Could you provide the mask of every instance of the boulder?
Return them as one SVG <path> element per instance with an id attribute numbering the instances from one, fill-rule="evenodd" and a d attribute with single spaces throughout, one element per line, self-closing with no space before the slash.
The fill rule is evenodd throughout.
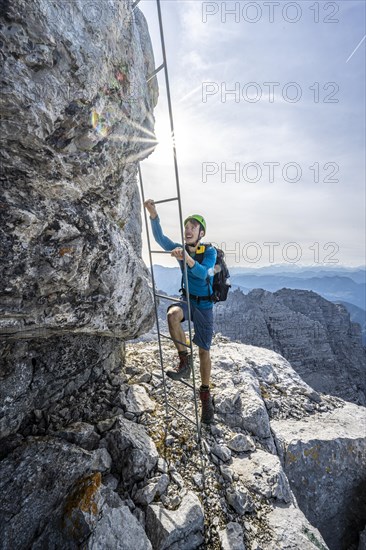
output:
<path id="1" fill-rule="evenodd" d="M 184 497 L 178 509 L 176 510 L 168 510 L 161 504 L 152 504 L 147 508 L 146 521 L 146 531 L 154 550 L 193 550 L 201 545 L 203 541 L 204 514 L 202 506 L 197 496 L 193 492 L 188 492 Z"/>
<path id="2" fill-rule="evenodd" d="M 330 550 L 319 531 L 309 522 L 300 509 L 293 504 L 288 504 L 278 503 L 266 517 L 267 525 L 270 531 L 270 541 L 263 545 L 263 550 L 277 550 L 287 548 L 293 550 Z"/>
<path id="3" fill-rule="evenodd" d="M 349 403 L 344 403 L 344 407 L 325 413 L 313 415 L 299 420 L 272 421 L 271 425 L 281 461 L 299 505 L 312 525 L 318 528 L 330 548 L 338 550 L 356 543 L 357 535 L 365 524 L 366 518 L 366 408 Z"/>
<path id="4" fill-rule="evenodd" d="M 134 499 L 137 503 L 145 506 L 153 502 L 156 497 L 160 497 L 165 492 L 168 487 L 170 480 L 168 474 L 163 474 L 163 475 L 150 479 L 148 484 L 136 491 L 136 494 L 134 495 Z"/>
<path id="5" fill-rule="evenodd" d="M 129 550 L 132 545 L 140 550 L 151 550 L 151 545 L 141 525 L 128 507 L 114 491 L 102 484 L 94 482 L 94 475 L 77 483 L 63 505 L 53 515 L 46 528 L 33 544 L 32 548 L 39 550 L 46 548 L 57 548 L 74 549 L 82 547 L 86 549 L 103 549 L 107 548 L 125 550 Z"/>
<path id="6" fill-rule="evenodd" d="M 221 445 L 216 443 L 211 448 L 211 453 L 215 455 L 217 457 L 222 461 L 224 462 L 228 462 L 231 458 L 231 452 L 229 448 L 225 445 Z"/>
<path id="7" fill-rule="evenodd" d="M 142 426 L 119 416 L 113 426 L 101 441 L 101 445 L 107 448 L 113 460 L 113 471 L 117 471 L 121 476 L 124 484 L 127 488 L 131 488 L 136 482 L 144 479 L 153 469 L 156 465 L 158 460 L 158 454 L 155 445 Z"/>
<path id="8" fill-rule="evenodd" d="M 258 449 L 246 457 L 234 457 L 230 466 L 231 470 L 237 474 L 241 482 L 250 490 L 266 498 L 271 498 L 283 501 L 287 503 L 293 501 L 289 484 L 278 457 Z"/>
<path id="9" fill-rule="evenodd" d="M 260 386 L 253 370 L 246 362 L 242 354 L 236 351 L 234 345 L 229 360 L 213 350 L 213 363 L 215 366 L 213 373 L 216 385 L 220 387 L 220 391 L 214 393 L 215 397 L 215 412 L 221 421 L 231 427 L 241 428 L 249 431 L 260 438 L 271 441 L 271 435 L 268 415 L 265 405 L 261 396 Z M 236 376 L 233 378 L 232 371 L 236 368 Z"/>
<path id="10" fill-rule="evenodd" d="M 246 547 L 244 543 L 244 539 L 243 530 L 240 524 L 233 522 L 229 522 L 225 529 L 221 530 L 219 533 L 221 548 L 223 550 L 246 550 Z"/>
<path id="11" fill-rule="evenodd" d="M 104 511 L 103 516 L 98 522 L 92 534 L 87 543 L 86 550 L 132 550 L 151 550 L 152 546 L 143 528 L 139 522 L 131 512 L 127 506 L 121 506 L 117 508 L 108 508 Z"/>
<path id="12" fill-rule="evenodd" d="M 255 445 L 251 437 L 239 433 L 234 436 L 227 442 L 227 446 L 233 451 L 238 453 L 251 451 L 255 451 Z"/>
<path id="13" fill-rule="evenodd" d="M 229 505 L 234 509 L 237 514 L 241 516 L 248 512 L 252 512 L 254 509 L 254 502 L 248 490 L 244 487 L 234 485 L 226 490 L 226 499 Z"/>
<path id="14" fill-rule="evenodd" d="M 132 384 L 124 387 L 120 395 L 120 399 L 121 405 L 123 409 L 126 413 L 130 413 L 137 416 L 141 416 L 143 413 L 150 412 L 154 411 L 155 407 L 155 403 L 150 399 L 144 387 L 136 384 Z"/>
<path id="15" fill-rule="evenodd" d="M 94 500 L 94 496 L 98 491 L 101 484 L 101 473 L 108 472 L 111 465 L 110 457 L 105 449 L 100 449 L 90 452 L 65 441 L 48 437 L 29 437 L 0 463 L 0 492 L 2 496 L 0 502 L 0 537 L 4 550 L 16 550 L 31 546 L 35 538 L 40 536 L 56 513 L 60 517 L 62 512 L 69 523 L 71 534 L 75 535 L 74 525 L 78 525 L 76 539 L 86 532 L 84 528 L 86 523 L 83 518 L 88 517 L 96 520 L 97 505 Z M 77 501 L 81 503 L 79 507 L 73 504 Z"/>
<path id="16" fill-rule="evenodd" d="M 87 450 L 92 450 L 98 447 L 100 436 L 96 433 L 93 425 L 83 422 L 77 422 L 69 425 L 64 429 L 54 433 L 53 436 L 59 437 L 77 445 Z"/>

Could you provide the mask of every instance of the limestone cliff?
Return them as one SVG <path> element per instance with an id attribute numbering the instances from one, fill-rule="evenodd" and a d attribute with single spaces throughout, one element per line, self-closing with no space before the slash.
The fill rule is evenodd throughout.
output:
<path id="1" fill-rule="evenodd" d="M 3 138 L 1 199 L 2 253 L 1 273 L 2 295 L 1 329 L 3 334 L 22 334 L 23 338 L 74 333 L 129 337 L 148 327 L 151 317 L 151 300 L 147 285 L 147 272 L 141 260 L 141 228 L 139 196 L 135 180 L 137 162 L 152 152 L 155 141 L 153 132 L 154 120 L 152 112 L 158 96 L 156 79 L 146 80 L 155 67 L 145 19 L 137 7 L 132 21 L 130 2 L 95 3 L 98 13 L 88 11 L 93 7 L 82 2 L 33 2 L 28 6 L 21 0 L 5 4 L 1 25 L 1 39 L 3 44 L 2 91 Z M 137 306 L 143 302 L 148 306 L 143 309 Z"/>
<path id="2" fill-rule="evenodd" d="M 146 79 L 154 69 L 154 59 L 146 22 L 142 12 L 128 1 L 86 3 L 81 0 L 73 2 L 16 1 L 2 3 L 0 38 L 2 45 L 2 133 L 0 211 L 1 234 L 0 295 L 1 378 L 0 397 L 0 436 L 13 432 L 30 411 L 47 407 L 99 376 L 119 367 L 123 356 L 122 340 L 146 331 L 153 322 L 153 303 L 148 284 L 148 271 L 141 258 L 141 227 L 139 194 L 136 180 L 137 162 L 150 154 L 155 145 L 153 109 L 157 102 L 158 91 L 156 78 Z"/>

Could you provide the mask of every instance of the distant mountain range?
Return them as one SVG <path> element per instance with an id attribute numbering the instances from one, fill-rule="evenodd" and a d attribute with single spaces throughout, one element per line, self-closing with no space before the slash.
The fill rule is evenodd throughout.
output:
<path id="1" fill-rule="evenodd" d="M 356 282 L 366 283 L 366 266 L 352 267 L 321 266 L 301 267 L 294 265 L 286 265 L 280 264 L 257 268 L 231 267 L 229 272 L 233 275 L 251 274 L 252 275 L 275 275 L 287 277 L 309 278 L 313 277 L 334 276 L 347 276 Z"/>
<path id="2" fill-rule="evenodd" d="M 358 307 L 365 308 L 366 292 L 366 284 L 361 282 L 355 282 L 350 276 L 328 275 L 312 277 L 307 278 L 306 276 L 301 277 L 286 275 L 266 275 L 236 274 L 231 277 L 231 282 L 242 290 L 247 289 L 261 288 L 273 292 L 282 288 L 308 290 L 312 290 L 330 301 L 343 301 L 348 302 Z"/>
<path id="3" fill-rule="evenodd" d="M 349 268 L 345 267 L 306 267 L 274 265 L 258 268 L 230 267 L 232 289 L 240 289 L 244 294 L 248 294 L 251 290 L 260 288 L 272 292 L 285 288 L 289 289 L 312 290 L 329 301 L 343 304 L 350 314 L 351 321 L 359 323 L 362 331 L 362 341 L 366 346 L 366 267 Z M 154 275 L 157 288 L 162 290 L 169 295 L 177 295 L 181 286 L 181 273 L 179 267 L 170 268 L 154 264 Z"/>

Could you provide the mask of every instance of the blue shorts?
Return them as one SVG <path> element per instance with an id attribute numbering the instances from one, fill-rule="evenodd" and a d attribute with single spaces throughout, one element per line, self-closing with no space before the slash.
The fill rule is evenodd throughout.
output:
<path id="1" fill-rule="evenodd" d="M 193 323 L 195 333 L 193 339 L 193 343 L 202 348 L 208 351 L 210 348 L 213 335 L 213 308 L 203 309 L 199 309 L 191 299 L 190 303 L 191 309 L 191 320 Z M 172 304 L 167 308 L 167 312 L 171 307 L 176 306 L 181 307 L 184 316 L 181 322 L 188 320 L 188 305 L 185 299 Z"/>

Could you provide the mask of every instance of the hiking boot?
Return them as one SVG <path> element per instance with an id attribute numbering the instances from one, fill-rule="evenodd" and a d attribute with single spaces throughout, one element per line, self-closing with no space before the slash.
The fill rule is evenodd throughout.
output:
<path id="1" fill-rule="evenodd" d="M 204 389 L 200 388 L 200 398 L 202 407 L 201 418 L 201 423 L 209 424 L 213 422 L 214 417 L 214 413 L 213 400 L 209 389 Z"/>
<path id="2" fill-rule="evenodd" d="M 170 378 L 174 380 L 179 380 L 183 378 L 188 379 L 190 378 L 191 373 L 190 354 L 186 353 L 179 353 L 179 359 L 180 361 L 178 365 L 172 369 L 166 371 L 166 375 Z"/>

